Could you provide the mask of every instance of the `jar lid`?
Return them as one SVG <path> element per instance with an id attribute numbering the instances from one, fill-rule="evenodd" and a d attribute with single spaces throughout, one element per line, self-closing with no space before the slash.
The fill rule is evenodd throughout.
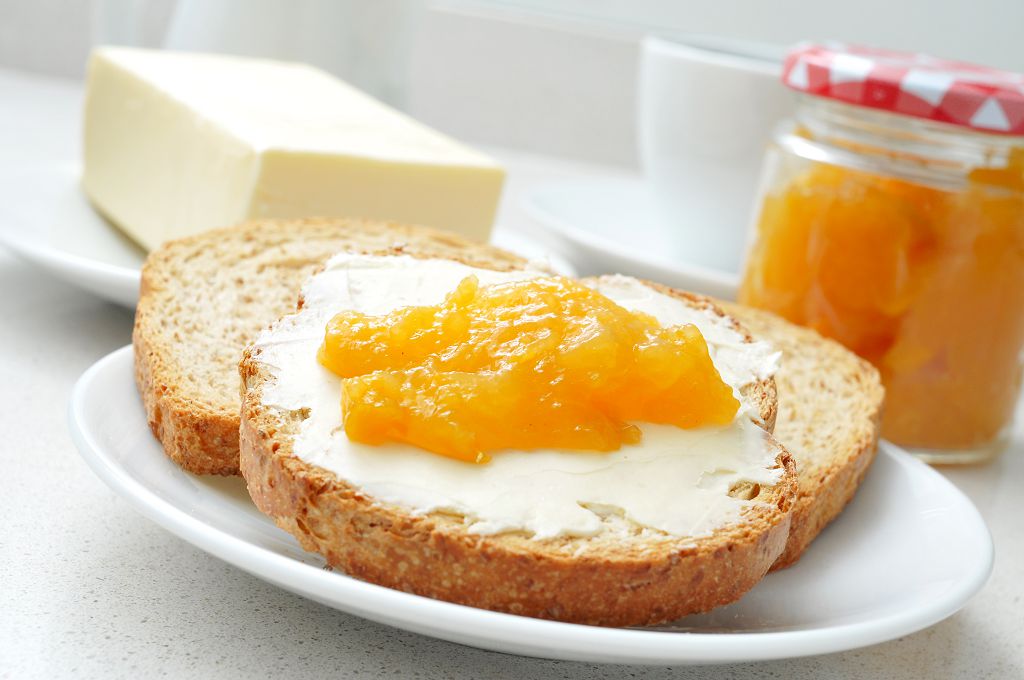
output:
<path id="1" fill-rule="evenodd" d="M 783 83 L 795 90 L 848 103 L 963 127 L 990 133 L 1017 135 L 1024 134 L 1024 75 L 962 62 L 939 59 L 925 55 L 830 42 L 818 44 L 802 43 L 788 51 L 782 74 Z"/>

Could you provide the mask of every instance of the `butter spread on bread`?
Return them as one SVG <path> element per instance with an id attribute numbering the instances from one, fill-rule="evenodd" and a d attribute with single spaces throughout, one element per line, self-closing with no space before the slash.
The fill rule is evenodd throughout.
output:
<path id="1" fill-rule="evenodd" d="M 309 413 L 295 442 L 296 456 L 344 478 L 377 499 L 406 507 L 414 514 L 443 511 L 465 516 L 469 532 L 484 535 L 518 530 L 541 538 L 594 535 L 608 527 L 600 515 L 615 514 L 634 524 L 678 536 L 704 536 L 725 524 L 741 520 L 741 511 L 755 501 L 729 496 L 729 491 L 739 483 L 775 484 L 782 474 L 775 461 L 777 452 L 765 443 L 764 432 L 747 417 L 737 417 L 727 426 L 690 429 L 636 422 L 643 440 L 615 451 L 582 453 L 560 450 L 500 451 L 482 468 L 430 454 L 416 447 L 398 444 L 370 446 L 351 441 L 340 425 L 340 379 L 316 360 L 326 322 L 343 309 L 377 316 L 400 307 L 437 304 L 467 276 L 475 275 L 483 286 L 545 275 L 531 269 L 503 272 L 471 267 L 448 260 L 342 254 L 331 259 L 304 287 L 302 309 L 262 334 L 253 345 L 259 360 L 269 367 L 270 378 L 264 389 L 264 404 L 291 410 L 304 410 Z M 738 396 L 744 386 L 771 376 L 777 356 L 766 342 L 748 342 L 724 318 L 648 287 L 634 279 L 619 276 L 591 280 L 586 283 L 625 308 L 649 313 L 664 326 L 695 324 L 705 337 L 713 358 Z M 755 408 L 748 397 L 745 410 Z"/>

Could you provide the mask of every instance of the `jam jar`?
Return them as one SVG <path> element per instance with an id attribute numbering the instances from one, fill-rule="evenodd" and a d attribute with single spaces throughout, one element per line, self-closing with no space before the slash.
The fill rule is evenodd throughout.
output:
<path id="1" fill-rule="evenodd" d="M 769 310 L 843 344 L 878 367 L 887 391 L 881 435 L 934 463 L 972 462 L 998 453 L 1007 440 L 1021 384 L 1024 341 L 1024 76 L 920 55 L 834 44 L 804 45 L 792 49 L 786 60 L 781 78 L 800 98 L 794 119 L 781 125 L 766 155 L 752 238 L 738 297 L 744 303 Z"/>

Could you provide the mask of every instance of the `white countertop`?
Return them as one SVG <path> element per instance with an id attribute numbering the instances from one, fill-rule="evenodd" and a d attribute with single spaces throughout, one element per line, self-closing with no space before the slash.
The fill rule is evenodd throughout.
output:
<path id="1" fill-rule="evenodd" d="M 529 659 L 476 650 L 371 623 L 290 594 L 223 563 L 180 540 L 138 514 L 92 475 L 70 441 L 66 423 L 67 398 L 78 375 L 97 359 L 130 341 L 132 314 L 56 280 L 0 250 L 0 423 L 3 429 L 0 464 L 5 476 L 0 497 L 0 678 L 127 677 L 273 677 L 558 678 L 672 677 L 677 678 L 1024 678 L 1024 428 L 1019 427 L 1012 448 L 988 466 L 943 471 L 975 502 L 990 527 L 996 546 L 996 564 L 990 583 L 962 611 L 932 628 L 892 642 L 846 653 L 774 662 L 698 668 L 633 668 Z M 77 88 L 0 71 L 0 165 L 31 164 L 42 158 L 67 158 L 77 150 Z M 521 219 L 512 206 L 506 206 L 503 220 Z"/>

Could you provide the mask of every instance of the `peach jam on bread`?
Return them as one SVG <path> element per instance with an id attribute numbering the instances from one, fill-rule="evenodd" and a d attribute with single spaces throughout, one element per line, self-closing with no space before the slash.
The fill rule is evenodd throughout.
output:
<path id="1" fill-rule="evenodd" d="M 641 433 L 632 420 L 687 428 L 730 423 L 740 404 L 713 364 L 704 337 L 694 324 L 662 326 L 649 314 L 629 311 L 586 285 L 563 277 L 546 277 L 482 286 L 476 276 L 469 275 L 438 305 L 401 307 L 382 315 L 370 315 L 345 309 L 330 320 L 318 357 L 321 363 L 342 378 L 343 424 L 350 439 L 365 443 L 405 442 L 442 455 L 471 462 L 486 462 L 490 452 L 511 448 L 525 450 L 545 448 L 608 451 L 640 441 Z"/>

